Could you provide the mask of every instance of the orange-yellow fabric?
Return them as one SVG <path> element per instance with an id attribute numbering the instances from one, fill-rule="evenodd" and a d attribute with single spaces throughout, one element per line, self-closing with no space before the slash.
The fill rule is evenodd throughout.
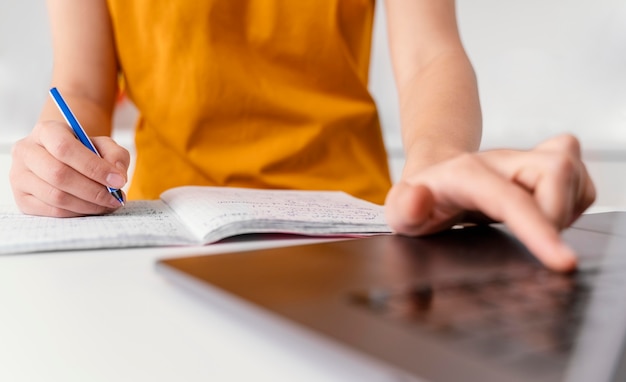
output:
<path id="1" fill-rule="evenodd" d="M 390 185 L 386 155 L 375 104 L 367 89 L 374 0 L 187 0 L 165 1 L 141 0 L 108 0 L 125 90 L 140 112 L 136 133 L 136 164 L 128 198 L 153 199 L 166 189 L 181 185 L 210 185 L 270 188 L 343 190 L 358 197 L 382 203 Z"/>

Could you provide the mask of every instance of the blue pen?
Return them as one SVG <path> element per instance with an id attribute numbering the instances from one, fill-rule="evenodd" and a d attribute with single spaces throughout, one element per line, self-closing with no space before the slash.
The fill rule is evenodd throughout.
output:
<path id="1" fill-rule="evenodd" d="M 56 87 L 52 87 L 49 92 L 65 119 L 72 129 L 75 135 L 82 144 L 90 150 L 100 157 L 101 156 L 91 141 L 65 101 Z M 106 186 L 108 191 L 112 195 L 124 206 L 124 201 L 122 192 L 118 189 L 116 189 Z"/>

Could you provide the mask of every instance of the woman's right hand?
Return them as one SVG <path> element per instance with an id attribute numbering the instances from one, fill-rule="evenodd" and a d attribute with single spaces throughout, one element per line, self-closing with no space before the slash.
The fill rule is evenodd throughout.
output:
<path id="1" fill-rule="evenodd" d="M 100 158 L 82 144 L 64 122 L 51 120 L 37 123 L 29 135 L 15 143 L 12 150 L 12 160 L 10 172 L 10 181 L 15 201 L 20 210 L 27 214 L 58 217 L 70 217 L 111 213 L 121 206 L 120 202 L 110 194 L 105 186 L 120 188 L 126 184 L 130 155 L 128 151 L 114 142 L 109 136 L 90 138 L 103 158 Z"/>

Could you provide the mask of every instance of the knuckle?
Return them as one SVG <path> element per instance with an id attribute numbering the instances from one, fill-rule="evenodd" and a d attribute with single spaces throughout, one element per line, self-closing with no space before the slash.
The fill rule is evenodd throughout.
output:
<path id="1" fill-rule="evenodd" d="M 50 187 L 47 194 L 47 199 L 49 203 L 50 204 L 54 206 L 62 206 L 66 205 L 69 198 L 69 195 L 63 191 L 54 187 Z"/>
<path id="2" fill-rule="evenodd" d="M 36 151 L 38 147 L 37 143 L 31 138 L 33 137 L 27 136 L 15 142 L 11 147 L 10 152 L 12 162 L 12 166 L 18 164 L 23 165 L 28 162 L 29 158 L 31 158 Z"/>
<path id="3" fill-rule="evenodd" d="M 594 202 L 597 197 L 597 190 L 596 186 L 592 183 L 590 183 L 589 188 L 587 199 L 588 200 L 588 204 L 590 205 Z"/>
<path id="4" fill-rule="evenodd" d="M 562 135 L 561 135 L 559 139 L 561 144 L 564 149 L 570 152 L 579 152 L 581 148 L 579 140 L 572 134 L 571 133 L 567 133 Z"/>
<path id="5" fill-rule="evenodd" d="M 36 122 L 33 130 L 46 130 L 50 128 L 50 126 L 54 126 L 63 123 L 56 120 L 42 120 L 44 121 L 40 121 Z"/>
<path id="6" fill-rule="evenodd" d="M 15 190 L 21 182 L 22 180 L 23 173 L 19 171 L 12 167 L 9 172 L 9 182 L 13 188 Z"/>
<path id="7" fill-rule="evenodd" d="M 60 159 L 65 158 L 72 152 L 74 142 L 70 140 L 66 139 L 59 139 L 54 141 L 54 143 L 49 146 L 49 152 L 55 157 Z"/>
<path id="8" fill-rule="evenodd" d="M 50 121 L 38 121 L 34 126 L 32 130 L 32 134 L 37 135 L 38 135 L 42 132 L 45 132 L 49 126 L 50 125 Z"/>
<path id="9" fill-rule="evenodd" d="M 561 155 L 556 158 L 553 162 L 552 166 L 552 170 L 557 174 L 564 177 L 569 178 L 573 176 L 576 170 L 576 164 L 571 156 Z"/>
<path id="10" fill-rule="evenodd" d="M 101 155 L 111 163 L 121 162 L 122 164 L 127 165 L 130 161 L 130 155 L 129 151 L 125 148 L 117 144 L 112 138 L 108 137 L 97 137 L 93 140 L 99 150 Z"/>
<path id="11" fill-rule="evenodd" d="M 89 178 L 95 180 L 99 182 L 103 182 L 106 176 L 107 170 L 103 164 L 104 162 L 102 159 L 94 155 L 94 156 L 87 161 L 82 165 L 84 165 L 83 174 Z"/>
<path id="12" fill-rule="evenodd" d="M 15 142 L 11 148 L 11 157 L 14 159 L 22 157 L 25 150 L 26 142 L 26 138 L 23 138 Z"/>
<path id="13" fill-rule="evenodd" d="M 126 165 L 127 167 L 131 160 L 130 152 L 128 150 L 124 149 L 123 148 L 122 154 L 122 158 L 125 165 Z"/>
<path id="14" fill-rule="evenodd" d="M 16 165 L 15 167 L 15 162 L 13 162 L 9 170 L 9 178 L 10 184 L 14 185 L 18 183 L 21 179 L 22 176 L 22 172 L 17 170 Z"/>
<path id="15" fill-rule="evenodd" d="M 53 185 L 58 185 L 62 184 L 68 180 L 69 174 L 71 170 L 65 165 L 59 162 L 53 162 L 48 165 L 48 176 L 49 182 Z"/>

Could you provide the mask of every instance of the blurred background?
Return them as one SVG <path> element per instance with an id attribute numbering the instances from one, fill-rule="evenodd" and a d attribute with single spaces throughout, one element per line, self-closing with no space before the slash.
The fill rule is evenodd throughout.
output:
<path id="1" fill-rule="evenodd" d="M 528 148 L 549 137 L 566 131 L 577 135 L 582 141 L 585 160 L 598 187 L 599 195 L 595 210 L 626 208 L 626 4 L 625 0 L 536 0 L 514 1 L 486 0 L 458 0 L 458 17 L 462 38 L 478 76 L 484 119 L 483 149 L 501 147 Z M 10 148 L 13 142 L 27 134 L 34 124 L 48 91 L 52 58 L 45 2 L 32 0 L 3 0 L 0 4 L 0 204 L 13 203 L 7 177 L 10 162 Z M 379 0 L 377 6 L 370 86 L 379 108 L 393 175 L 397 177 L 403 161 L 399 130 L 396 92 L 387 49 L 386 28 L 383 1 Z M 115 117 L 115 138 L 132 150 L 132 131 L 136 113 L 131 104 L 121 103 Z"/>

